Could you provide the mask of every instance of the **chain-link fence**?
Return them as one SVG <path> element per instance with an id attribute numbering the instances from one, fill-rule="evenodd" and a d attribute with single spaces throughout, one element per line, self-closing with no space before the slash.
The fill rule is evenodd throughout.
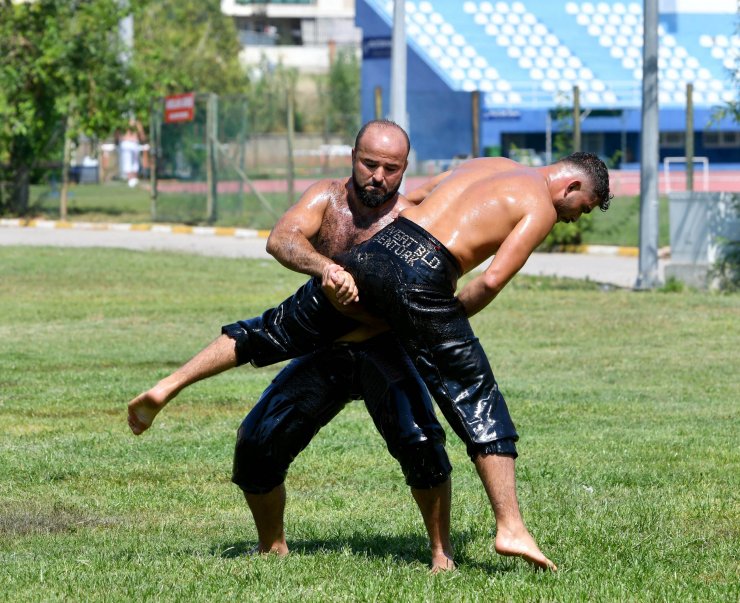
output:
<path id="1" fill-rule="evenodd" d="M 269 228 L 311 182 L 319 178 L 348 174 L 351 166 L 351 147 L 354 141 L 338 135 L 293 133 L 295 107 L 289 101 L 285 117 L 285 132 L 262 132 L 250 113 L 246 97 L 195 94 L 192 120 L 167 123 L 164 99 L 159 99 L 152 105 L 150 130 L 152 165 L 152 218 L 156 221 L 262 228 Z"/>

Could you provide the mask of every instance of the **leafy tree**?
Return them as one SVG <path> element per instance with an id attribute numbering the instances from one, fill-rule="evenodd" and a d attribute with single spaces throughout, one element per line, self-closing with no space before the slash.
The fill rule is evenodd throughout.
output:
<path id="1" fill-rule="evenodd" d="M 244 93 L 248 83 L 248 78 L 238 59 L 240 47 L 234 21 L 220 11 L 220 0 L 130 0 L 132 13 L 134 17 L 134 39 L 133 62 L 137 79 L 137 106 L 142 113 L 147 111 L 150 99 L 168 94 L 192 91 L 222 94 Z"/>
<path id="2" fill-rule="evenodd" d="M 219 0 L 46 0 L 17 4 L 7 0 L 0 0 L 0 160 L 6 172 L 0 179 L 9 182 L 9 195 L 0 198 L 0 212 L 27 213 L 29 185 L 33 171 L 62 159 L 62 146 L 65 138 L 75 138 L 82 134 L 92 137 L 107 137 L 116 129 L 125 127 L 132 112 L 143 123 L 147 122 L 151 99 L 165 94 L 190 90 L 221 93 L 244 92 L 248 80 L 238 61 L 239 45 L 233 21 L 221 13 Z M 134 16 L 134 47 L 129 59 L 118 33 L 118 24 L 127 12 Z"/>
<path id="3" fill-rule="evenodd" d="M 341 134 L 344 139 L 352 143 L 360 125 L 360 67 L 356 54 L 351 49 L 339 51 L 331 66 L 328 76 L 328 108 L 329 132 Z"/>
<path id="4" fill-rule="evenodd" d="M 10 188 L 7 198 L 0 198 L 0 210 L 22 215 L 28 212 L 29 184 L 33 171 L 51 160 L 60 158 L 60 149 L 65 136 L 74 138 L 83 133 L 90 136 L 104 135 L 122 122 L 126 106 L 128 73 L 121 61 L 121 43 L 117 34 L 117 25 L 121 15 L 119 4 L 114 0 L 40 0 L 30 3 L 14 4 L 9 0 L 0 1 L 0 115 L 0 163 L 5 164 Z"/>

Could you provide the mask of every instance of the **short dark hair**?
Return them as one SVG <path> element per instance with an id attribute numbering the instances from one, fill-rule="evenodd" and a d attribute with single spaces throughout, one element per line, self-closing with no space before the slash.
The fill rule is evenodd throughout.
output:
<path id="1" fill-rule="evenodd" d="M 593 191 L 599 203 L 599 206 L 602 211 L 606 211 L 609 207 L 610 201 L 613 196 L 610 192 L 609 187 L 609 177 L 608 170 L 604 162 L 596 155 L 592 153 L 582 152 L 575 152 L 559 160 L 557 163 L 563 162 L 568 163 L 578 168 L 587 175 L 593 187 Z"/>
<path id="2" fill-rule="evenodd" d="M 387 119 L 378 119 L 369 121 L 362 126 L 357 135 L 355 140 L 354 149 L 358 148 L 361 139 L 367 130 L 369 128 L 373 126 L 390 127 L 398 129 L 403 135 L 407 144 L 407 156 L 410 151 L 411 147 L 409 136 L 406 131 L 394 121 Z"/>

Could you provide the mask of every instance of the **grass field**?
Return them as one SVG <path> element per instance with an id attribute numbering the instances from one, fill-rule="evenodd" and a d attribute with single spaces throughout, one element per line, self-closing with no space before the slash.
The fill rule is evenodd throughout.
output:
<path id="1" fill-rule="evenodd" d="M 556 574 L 535 573 L 519 560 L 500 558 L 492 550 L 493 520 L 482 488 L 459 440 L 449 431 L 448 449 L 454 464 L 452 534 L 459 571 L 430 577 L 424 527 L 401 476 L 359 402 L 349 405 L 293 464 L 288 480 L 287 532 L 293 554 L 284 559 L 246 556 L 257 538 L 241 494 L 229 480 L 234 436 L 241 420 L 276 370 L 240 368 L 193 386 L 168 406 L 150 431 L 136 439 L 124 421 L 126 402 L 214 339 L 221 324 L 252 315 L 288 295 L 303 279 L 266 262 L 106 250 L 0 248 L 0 600 L 15 601 L 735 601 L 740 600 L 740 419 L 737 353 L 740 296 L 696 293 L 603 291 L 588 283 L 519 277 L 474 321 L 521 434 L 518 470 L 520 504 L 530 529 L 561 570 Z"/>
<path id="2" fill-rule="evenodd" d="M 151 221 L 151 205 L 148 193 L 144 188 L 132 189 L 119 181 L 103 185 L 81 185 L 72 187 L 68 213 L 71 220 L 99 222 L 120 222 L 143 223 Z M 619 197 L 614 199 L 607 213 L 596 212 L 593 216 L 592 230 L 584 233 L 584 244 L 635 246 L 639 245 L 639 226 L 640 212 L 639 197 Z M 275 218 L 262 207 L 254 195 L 247 194 L 241 202 L 236 194 L 220 196 L 220 216 L 216 225 L 269 229 L 274 225 Z M 159 221 L 197 223 L 205 223 L 205 200 L 203 195 L 174 194 L 161 194 L 158 203 Z M 57 219 L 59 215 L 59 198 L 46 187 L 33 187 L 31 196 L 36 214 L 52 219 Z M 668 200 L 661 197 L 659 207 L 659 246 L 669 246 Z M 287 208 L 286 196 L 280 193 L 263 193 L 270 202 L 274 205 L 277 216 Z"/>

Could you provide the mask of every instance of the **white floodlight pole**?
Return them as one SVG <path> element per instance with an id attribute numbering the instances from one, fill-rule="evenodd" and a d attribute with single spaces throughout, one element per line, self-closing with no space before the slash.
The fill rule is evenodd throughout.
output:
<path id="1" fill-rule="evenodd" d="M 635 288 L 642 290 L 655 288 L 659 284 L 658 265 L 658 198 L 659 194 L 658 179 L 659 149 L 658 96 L 658 0 L 644 0 L 644 29 L 641 148 L 640 189 L 639 265 Z"/>
<path id="2" fill-rule="evenodd" d="M 409 133 L 406 99 L 407 95 L 406 81 L 407 69 L 407 56 L 405 26 L 405 0 L 394 0 L 393 24 L 391 46 L 391 76 L 390 99 L 390 118 Z M 405 178 L 399 189 L 401 193 L 405 193 Z"/>

